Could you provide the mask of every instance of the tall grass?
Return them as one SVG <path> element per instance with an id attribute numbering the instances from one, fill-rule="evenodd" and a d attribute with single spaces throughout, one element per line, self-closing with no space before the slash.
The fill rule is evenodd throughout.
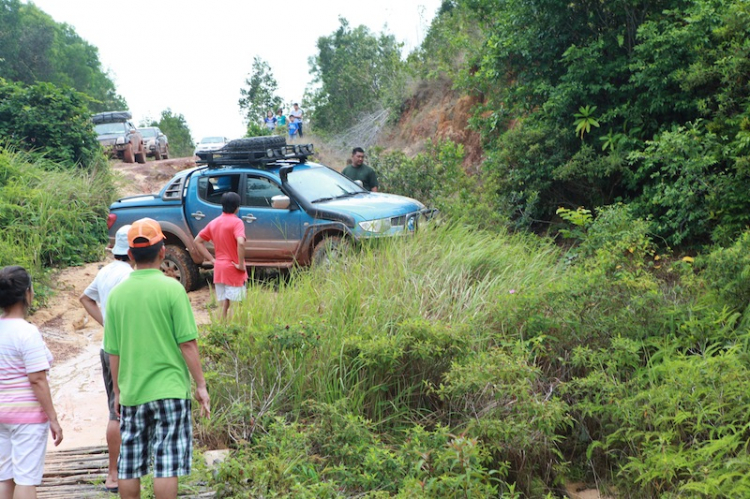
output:
<path id="1" fill-rule="evenodd" d="M 318 421 L 326 410 L 365 418 L 384 442 L 395 442 L 417 425 L 434 429 L 454 423 L 456 428 L 466 427 L 466 420 L 456 412 L 462 394 L 443 389 L 449 372 L 460 364 L 473 371 L 472 359 L 489 359 L 481 356 L 497 347 L 495 317 L 499 302 L 525 294 L 541 294 L 566 272 L 558 251 L 549 242 L 526 236 L 476 232 L 459 225 L 422 231 L 412 237 L 373 241 L 330 267 L 298 271 L 274 293 L 262 285 L 251 284 L 245 303 L 236 311 L 231 326 L 212 325 L 205 339 L 212 396 L 217 402 L 217 419 L 202 431 L 207 442 L 239 445 L 254 438 L 255 432 L 266 433 L 279 414 L 289 421 Z M 509 373 L 508 385 L 527 375 L 528 368 Z M 526 398 L 531 405 L 545 401 L 533 394 Z M 522 380 L 520 389 L 526 392 L 533 383 Z M 496 404 L 493 395 L 481 404 Z"/>
<path id="2" fill-rule="evenodd" d="M 745 286 L 735 281 L 750 273 L 748 238 L 743 236 L 730 251 L 719 250 L 703 259 L 708 283 L 686 263 L 656 253 L 645 224 L 631 218 L 626 208 L 615 207 L 600 214 L 581 245 L 564 253 L 546 240 L 531 236 L 484 232 L 459 224 L 431 228 L 407 238 L 372 241 L 330 267 L 301 270 L 274 290 L 255 283 L 229 326 L 211 325 L 204 339 L 208 377 L 217 417 L 200 427 L 206 444 L 232 446 L 237 451 L 220 471 L 216 483 L 220 496 L 341 497 L 541 497 L 555 492 L 565 477 L 613 482 L 626 497 L 666 497 L 695 493 L 706 497 L 739 496 L 750 491 L 740 472 L 750 463 L 743 445 L 750 427 L 750 404 L 742 394 L 748 374 L 739 368 L 748 356 L 744 301 L 723 297 Z"/>
<path id="3" fill-rule="evenodd" d="M 106 220 L 108 206 L 115 194 L 110 171 L 105 161 L 92 165 L 87 169 L 75 169 L 64 168 L 36 155 L 0 148 L 0 224 L 3 228 L 0 238 L 0 265 L 18 264 L 27 267 L 36 278 L 42 277 L 48 268 L 75 265 L 102 258 L 107 233 Z"/>

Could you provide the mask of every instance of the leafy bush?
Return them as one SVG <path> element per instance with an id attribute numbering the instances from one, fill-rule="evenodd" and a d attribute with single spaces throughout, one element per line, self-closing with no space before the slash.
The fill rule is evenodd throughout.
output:
<path id="1" fill-rule="evenodd" d="M 750 378 L 745 352 L 735 348 L 723 353 L 714 351 L 704 356 L 676 356 L 667 358 L 638 377 L 622 402 L 618 428 L 605 439 L 604 450 L 626 457 L 619 472 L 622 483 L 644 495 L 664 497 L 692 496 L 701 497 L 744 497 L 750 493 L 750 459 L 746 447 L 750 425 L 750 397 L 746 388 Z"/>
<path id="2" fill-rule="evenodd" d="M 529 236 L 477 231 L 459 223 L 422 230 L 410 238 L 366 245 L 329 268 L 301 272 L 270 294 L 254 284 L 231 325 L 213 325 L 204 341 L 216 417 L 202 429 L 204 440 L 225 442 L 237 450 L 218 480 L 226 495 L 365 497 L 544 497 L 571 477 L 604 479 L 623 493 L 641 497 L 696 495 L 717 497 L 745 495 L 747 402 L 745 394 L 748 337 L 739 312 L 726 306 L 721 293 L 742 295 L 743 238 L 728 252 L 716 252 L 695 268 L 656 250 L 645 221 L 636 219 L 625 205 L 598 210 L 596 217 L 583 225 L 575 259 L 553 247 L 549 241 Z M 722 263 L 735 259 L 737 264 L 722 270 Z"/>
<path id="3" fill-rule="evenodd" d="M 415 198 L 429 206 L 436 208 L 450 220 L 467 223 L 482 228 L 502 229 L 505 225 L 505 220 L 495 207 L 497 202 L 493 193 L 494 187 L 490 180 L 483 179 L 478 175 L 470 176 L 463 168 L 464 151 L 462 146 L 449 141 L 438 143 L 428 143 L 426 152 L 419 154 L 413 158 L 409 158 L 403 153 L 398 151 L 385 153 L 376 149 L 370 151 L 371 165 L 377 170 L 382 190 Z"/>
<path id="4" fill-rule="evenodd" d="M 0 140 L 17 148 L 45 155 L 51 162 L 42 163 L 50 168 L 69 167 L 88 168 L 97 164 L 97 158 L 102 152 L 95 135 L 87 106 L 88 97 L 69 88 L 59 88 L 46 82 L 28 86 L 18 83 L 12 83 L 0 78 Z"/>
<path id="5" fill-rule="evenodd" d="M 717 293 L 721 301 L 733 311 L 744 312 L 750 303 L 750 231 L 744 231 L 730 247 L 718 247 L 697 260 L 696 267 L 702 270 L 708 286 Z"/>

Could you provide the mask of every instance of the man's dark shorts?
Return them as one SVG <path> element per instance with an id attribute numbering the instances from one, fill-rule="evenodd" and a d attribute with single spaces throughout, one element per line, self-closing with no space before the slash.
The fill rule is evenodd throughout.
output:
<path id="1" fill-rule="evenodd" d="M 102 349 L 100 352 L 100 356 L 102 367 L 102 373 L 108 400 L 109 412 L 109 421 L 118 421 L 119 419 L 116 414 L 114 406 L 114 396 L 113 381 L 111 373 L 110 360 L 109 355 Z"/>

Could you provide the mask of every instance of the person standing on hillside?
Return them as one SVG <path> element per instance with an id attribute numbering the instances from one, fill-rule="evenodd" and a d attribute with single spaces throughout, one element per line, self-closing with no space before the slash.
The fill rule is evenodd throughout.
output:
<path id="1" fill-rule="evenodd" d="M 63 439 L 63 433 L 55 412 L 47 377 L 53 357 L 46 346 L 38 329 L 25 320 L 34 295 L 31 278 L 26 270 L 19 266 L 10 266 L 0 269 L 0 306 L 3 312 L 0 322 L 0 499 L 36 498 L 36 486 L 41 484 L 49 431 L 52 435 L 56 447 Z"/>
<path id="2" fill-rule="evenodd" d="M 361 182 L 364 189 L 373 192 L 377 192 L 379 187 L 377 175 L 374 169 L 364 163 L 365 153 L 361 147 L 355 147 L 352 152 L 351 163 L 346 166 L 341 173 L 355 182 Z"/>
<path id="3" fill-rule="evenodd" d="M 294 118 L 293 122 L 297 123 L 297 133 L 300 138 L 304 137 L 303 136 L 303 110 L 299 107 L 298 103 L 293 103 L 293 109 L 290 113 L 290 118 Z"/>
<path id="4" fill-rule="evenodd" d="M 125 225 L 116 231 L 115 242 L 112 251 L 115 261 L 102 268 L 97 274 L 94 280 L 84 291 L 80 298 L 80 302 L 93 319 L 103 326 L 104 322 L 107 299 L 111 291 L 133 271 L 132 264 L 128 254 L 128 231 L 131 225 Z M 104 350 L 104 339 L 102 339 L 102 347 L 100 353 L 103 378 L 108 401 L 109 413 L 109 420 L 106 430 L 106 439 L 108 451 L 108 472 L 104 485 L 107 492 L 118 493 L 117 464 L 120 446 L 120 435 L 119 420 L 114 405 L 114 394 L 109 355 Z"/>
<path id="5" fill-rule="evenodd" d="M 289 141 L 294 141 L 297 135 L 299 124 L 294 117 L 290 115 L 289 118 L 288 129 L 288 133 Z"/>
<path id="6" fill-rule="evenodd" d="M 274 115 L 273 111 L 269 110 L 264 120 L 264 124 L 268 130 L 272 131 L 276 128 L 277 124 L 277 121 Z"/>
<path id="7" fill-rule="evenodd" d="M 280 107 L 277 111 L 276 119 L 276 123 L 278 127 L 283 127 L 287 125 L 287 120 L 285 115 L 284 117 L 283 111 Z"/>
<path id="8" fill-rule="evenodd" d="M 227 192 L 221 197 L 222 214 L 207 225 L 194 239 L 196 247 L 202 256 L 214 265 L 214 282 L 217 300 L 222 303 L 222 320 L 226 319 L 232 301 L 236 302 L 244 300 L 246 290 L 245 285 L 247 278 L 244 256 L 245 236 L 244 222 L 237 216 L 241 200 L 239 195 L 235 192 Z M 214 241 L 215 257 L 211 255 L 206 247 L 205 242 Z"/>
<path id="9" fill-rule="evenodd" d="M 201 365 L 197 341 L 197 329 L 190 302 L 183 286 L 176 280 L 163 274 L 160 269 L 166 253 L 165 238 L 158 222 L 147 217 L 133 223 L 128 232 L 129 253 L 137 268 L 109 294 L 106 306 L 104 349 L 109 354 L 115 399 L 115 408 L 120 417 L 121 446 L 118 464 L 119 494 L 124 499 L 140 498 L 140 478 L 149 472 L 149 465 L 153 466 L 153 488 L 155 499 L 173 499 L 177 497 L 178 477 L 190 473 L 192 461 L 191 375 L 196 384 L 195 395 L 202 416 L 210 417 L 210 401 Z"/>

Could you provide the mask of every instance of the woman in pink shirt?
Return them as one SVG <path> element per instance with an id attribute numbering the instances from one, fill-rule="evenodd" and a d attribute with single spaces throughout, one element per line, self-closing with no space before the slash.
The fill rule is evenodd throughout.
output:
<path id="1" fill-rule="evenodd" d="M 36 499 L 36 486 L 41 483 L 47 443 L 47 431 L 51 432 L 56 447 L 64 438 L 53 404 L 47 377 L 52 357 L 37 328 L 25 320 L 30 305 L 34 295 L 30 276 L 26 270 L 19 266 L 10 266 L 0 269 L 0 308 L 4 309 L 0 321 L 0 499 Z"/>

